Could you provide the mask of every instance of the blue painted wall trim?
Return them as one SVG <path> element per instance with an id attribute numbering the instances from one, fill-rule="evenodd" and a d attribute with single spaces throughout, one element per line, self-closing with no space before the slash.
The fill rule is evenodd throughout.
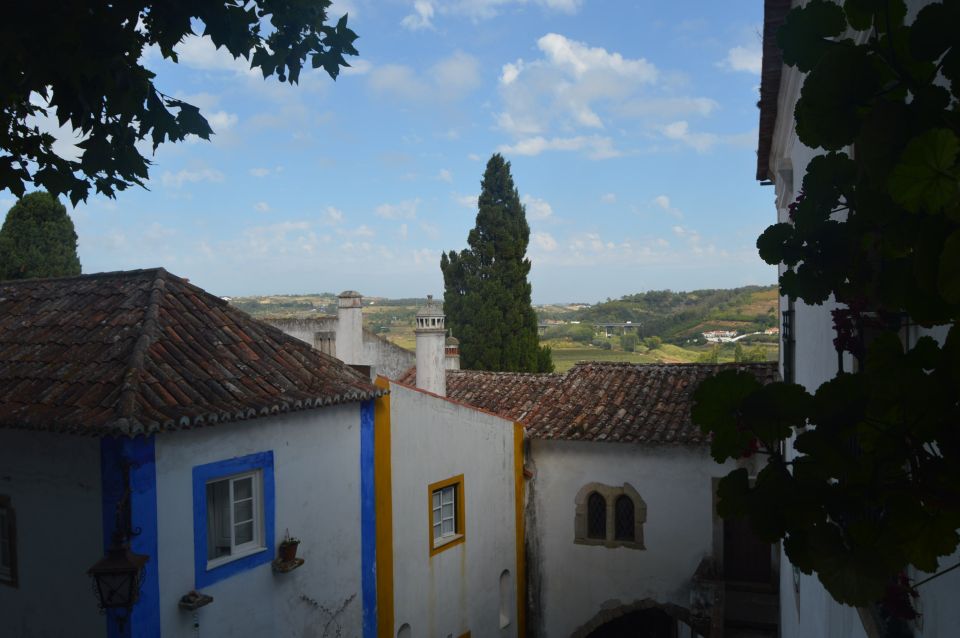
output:
<path id="1" fill-rule="evenodd" d="M 363 638 L 376 638 L 377 634 L 376 550 L 376 525 L 374 475 L 374 401 L 362 402 L 360 413 L 361 420 L 360 437 L 361 535 L 361 563 L 363 618 Z"/>
<path id="2" fill-rule="evenodd" d="M 194 539 L 195 588 L 199 589 L 239 573 L 272 561 L 275 556 L 275 492 L 273 451 L 267 451 L 193 467 L 193 505 Z M 254 470 L 261 470 L 263 493 L 264 530 L 266 546 L 265 550 L 228 562 L 211 569 L 207 569 L 207 518 L 206 485 L 208 481 Z"/>
<path id="3" fill-rule="evenodd" d="M 157 502 L 154 436 L 132 438 L 101 438 L 101 486 L 104 551 L 110 546 L 116 521 L 116 508 L 126 489 L 123 476 L 123 466 L 128 465 L 131 491 L 130 502 L 131 523 L 134 529 L 139 528 L 140 534 L 131 540 L 131 551 L 148 556 L 139 601 L 132 610 L 123 635 L 147 638 L 157 638 L 161 637 L 158 566 L 159 562 L 157 536 Z M 111 638 L 120 638 L 117 625 L 112 618 L 107 620 L 107 635 Z"/>

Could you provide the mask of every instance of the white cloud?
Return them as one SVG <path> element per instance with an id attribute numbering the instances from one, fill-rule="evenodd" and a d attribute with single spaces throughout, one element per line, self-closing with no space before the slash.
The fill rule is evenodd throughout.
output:
<path id="1" fill-rule="evenodd" d="M 737 46 L 729 49 L 726 58 L 719 64 L 723 67 L 733 71 L 747 72 L 756 75 L 760 74 L 762 67 L 762 47 L 758 44 L 754 44 L 746 47 L 742 46 Z"/>
<path id="2" fill-rule="evenodd" d="M 417 30 L 431 28 L 433 27 L 432 21 L 434 14 L 434 8 L 432 4 L 429 0 L 416 0 L 414 3 L 414 13 L 408 15 L 402 19 L 401 25 L 410 30 Z"/>
<path id="3" fill-rule="evenodd" d="M 660 129 L 663 135 L 670 139 L 678 141 L 695 149 L 697 152 L 702 153 L 710 150 L 719 140 L 717 135 L 710 133 L 695 133 L 690 131 L 688 121 L 681 120 L 667 124 Z"/>
<path id="4" fill-rule="evenodd" d="M 571 40 L 559 34 L 551 33 L 538 39 L 538 46 L 546 55 L 548 60 L 555 66 L 566 69 L 579 79 L 590 73 L 608 71 L 621 78 L 632 79 L 642 82 L 654 82 L 657 78 L 657 69 L 653 64 L 642 58 L 634 60 L 626 59 L 619 53 L 611 53 L 600 47 L 589 47 L 583 43 Z"/>
<path id="5" fill-rule="evenodd" d="M 325 210 L 322 216 L 324 223 L 331 225 L 336 225 L 342 223 L 344 218 L 344 215 L 342 211 L 332 206 L 328 206 Z"/>
<path id="6" fill-rule="evenodd" d="M 186 183 L 195 183 L 204 181 L 215 182 L 222 182 L 224 178 L 223 172 L 213 169 L 207 169 L 189 170 L 183 169 L 175 173 L 166 170 L 162 175 L 161 180 L 164 187 L 180 188 Z"/>
<path id="7" fill-rule="evenodd" d="M 525 207 L 528 215 L 531 219 L 542 220 L 547 219 L 553 215 L 553 210 L 551 205 L 546 201 L 527 194 L 521 200 Z"/>
<path id="8" fill-rule="evenodd" d="M 600 198 L 601 202 L 608 204 L 613 204 L 617 202 L 617 198 L 615 193 L 604 193 Z"/>
<path id="9" fill-rule="evenodd" d="M 437 175 L 437 179 L 448 183 L 452 183 L 452 174 L 450 170 L 446 169 L 441 169 Z"/>
<path id="10" fill-rule="evenodd" d="M 501 84 L 508 85 L 515 81 L 523 67 L 523 59 L 518 59 L 516 63 L 508 63 L 503 65 L 500 80 Z"/>
<path id="11" fill-rule="evenodd" d="M 438 226 L 425 222 L 421 221 L 419 225 L 421 231 L 423 235 L 432 240 L 436 240 L 440 238 L 440 230 Z"/>
<path id="12" fill-rule="evenodd" d="M 254 209 L 258 212 L 262 213 L 266 213 L 271 211 L 271 207 L 267 202 L 263 201 L 259 201 L 254 204 Z"/>
<path id="13" fill-rule="evenodd" d="M 227 71 L 242 75 L 259 75 L 260 71 L 250 70 L 250 62 L 242 58 L 235 58 L 223 47 L 218 49 L 210 38 L 206 36 L 188 36 L 175 47 L 179 63 L 187 67 L 207 71 Z"/>
<path id="14" fill-rule="evenodd" d="M 554 237 L 548 233 L 544 232 L 535 232 L 531 234 L 531 239 L 535 247 L 546 252 L 551 252 L 557 249 L 558 244 Z"/>
<path id="15" fill-rule="evenodd" d="M 482 161 L 483 158 L 478 154 L 474 153 L 469 153 L 467 156 L 468 159 L 472 161 Z"/>
<path id="16" fill-rule="evenodd" d="M 399 230 L 399 234 L 402 240 L 407 240 L 409 232 L 408 229 L 408 224 L 405 223 L 400 226 Z"/>
<path id="17" fill-rule="evenodd" d="M 627 101 L 615 106 L 616 113 L 625 117 L 646 118 L 675 118 L 681 116 L 698 116 L 705 117 L 710 115 L 720 106 L 714 99 L 700 97 L 644 97 Z"/>
<path id="18" fill-rule="evenodd" d="M 351 58 L 347 60 L 350 66 L 341 68 L 341 74 L 349 76 L 354 75 L 364 75 L 370 72 L 373 67 L 372 63 L 364 59 L 351 57 Z"/>
<path id="19" fill-rule="evenodd" d="M 535 156 L 545 151 L 586 151 L 591 159 L 605 159 L 619 156 L 621 153 L 615 149 L 611 138 L 596 136 L 579 136 L 568 138 L 556 138 L 547 139 L 541 136 L 530 138 L 522 139 L 513 145 L 501 145 L 498 149 L 501 153 L 531 156 Z"/>
<path id="20" fill-rule="evenodd" d="M 277 166 L 273 168 L 261 167 L 255 167 L 248 170 L 249 174 L 253 176 L 258 178 L 262 178 L 272 174 L 280 174 L 283 170 L 283 166 Z"/>
<path id="21" fill-rule="evenodd" d="M 417 211 L 421 199 L 417 198 L 412 200 L 405 200 L 396 204 L 385 203 L 376 207 L 375 212 L 377 216 L 387 219 L 415 219 Z"/>
<path id="22" fill-rule="evenodd" d="M 676 73 L 662 71 L 651 61 L 641 56 L 631 57 L 617 51 L 578 41 L 558 33 L 549 33 L 536 40 L 540 58 L 518 59 L 501 65 L 498 92 L 502 103 L 491 112 L 496 128 L 512 136 L 515 142 L 504 146 L 518 153 L 534 155 L 545 150 L 579 150 L 596 159 L 621 155 L 614 148 L 614 139 L 633 133 L 628 128 L 640 126 L 645 136 L 680 118 L 708 117 L 719 108 L 718 102 L 709 98 L 682 94 L 683 86 Z M 710 143 L 702 135 L 688 138 L 702 148 Z M 599 137 L 600 131 L 612 131 Z"/>
<path id="23" fill-rule="evenodd" d="M 454 198 L 458 205 L 462 206 L 466 208 L 475 209 L 478 207 L 478 195 L 464 195 L 454 194 Z"/>
<path id="24" fill-rule="evenodd" d="M 653 203 L 668 214 L 678 219 L 683 219 L 683 212 L 672 206 L 669 197 L 665 195 L 658 195 L 653 199 Z"/>
<path id="25" fill-rule="evenodd" d="M 462 99 L 475 90 L 480 84 L 480 64 L 476 57 L 457 51 L 450 56 L 439 61 L 422 74 L 418 73 L 408 66 L 392 64 L 375 67 L 369 74 L 368 85 L 375 92 L 389 95 L 406 101 L 419 103 L 452 102 Z"/>
<path id="26" fill-rule="evenodd" d="M 228 130 L 234 127 L 238 121 L 238 115 L 221 110 L 213 113 L 206 117 L 209 124 L 215 133 L 220 133 Z"/>
<path id="27" fill-rule="evenodd" d="M 498 127 L 514 135 L 527 135 L 539 132 L 554 118 L 562 125 L 573 125 L 596 129 L 606 127 L 598 108 L 621 103 L 642 87 L 657 82 L 658 69 L 644 58 L 631 59 L 599 47 L 592 47 L 556 33 L 550 33 L 540 38 L 537 45 L 544 57 L 530 62 L 520 59 L 502 66 L 500 78 L 500 92 L 504 102 L 505 109 L 496 115 Z"/>

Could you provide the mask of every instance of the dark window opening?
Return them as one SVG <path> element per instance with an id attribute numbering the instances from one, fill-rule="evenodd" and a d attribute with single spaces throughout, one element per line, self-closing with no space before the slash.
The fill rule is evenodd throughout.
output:
<path id="1" fill-rule="evenodd" d="M 587 525 L 587 534 L 588 538 L 597 539 L 606 539 L 606 502 L 603 496 L 596 492 L 592 492 L 588 498 Z"/>
<path id="2" fill-rule="evenodd" d="M 615 540 L 631 541 L 635 540 L 635 529 L 634 506 L 633 502 L 627 495 L 620 495 L 615 502 Z"/>

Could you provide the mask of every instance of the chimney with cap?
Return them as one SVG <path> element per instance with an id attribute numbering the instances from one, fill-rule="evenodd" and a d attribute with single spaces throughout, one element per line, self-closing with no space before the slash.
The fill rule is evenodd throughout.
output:
<path id="1" fill-rule="evenodd" d="M 459 340 L 452 336 L 451 336 L 446 339 L 445 352 L 445 369 L 450 370 L 460 370 Z"/>
<path id="2" fill-rule="evenodd" d="M 336 355 L 340 360 L 348 364 L 363 364 L 362 325 L 362 297 L 359 292 L 348 290 L 341 293 L 338 297 L 338 318 L 335 343 Z"/>
<path id="3" fill-rule="evenodd" d="M 444 397 L 446 393 L 445 358 L 445 316 L 441 306 L 433 300 L 432 295 L 428 295 L 426 305 L 417 312 L 415 333 L 416 337 L 416 384 L 419 388 Z"/>

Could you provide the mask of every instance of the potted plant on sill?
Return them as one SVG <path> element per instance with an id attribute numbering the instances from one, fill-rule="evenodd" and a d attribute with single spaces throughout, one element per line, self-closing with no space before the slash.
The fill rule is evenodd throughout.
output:
<path id="1" fill-rule="evenodd" d="M 279 557 L 282 562 L 290 562 L 296 560 L 297 550 L 301 540 L 295 537 L 291 537 L 288 530 L 287 530 L 284 537 L 279 545 L 278 550 Z"/>

